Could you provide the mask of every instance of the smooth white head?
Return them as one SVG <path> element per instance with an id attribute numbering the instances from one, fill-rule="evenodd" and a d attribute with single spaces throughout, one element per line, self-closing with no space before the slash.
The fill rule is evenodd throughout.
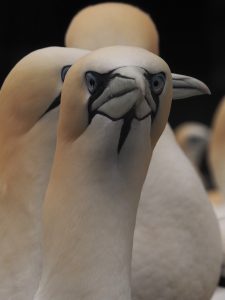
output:
<path id="1" fill-rule="evenodd" d="M 76 138 L 79 129 L 81 134 L 84 129 L 89 125 L 96 114 L 104 115 L 113 120 L 123 120 L 129 111 L 132 115 L 132 119 L 140 120 L 149 117 L 154 121 L 151 130 L 151 136 L 154 146 L 165 125 L 163 120 L 167 119 L 171 103 L 172 95 L 172 81 L 171 74 L 167 65 L 161 58 L 143 49 L 118 46 L 99 49 L 82 59 L 68 71 L 69 79 L 65 80 L 62 96 L 66 98 L 62 104 L 61 125 L 59 128 L 59 134 L 65 135 Z M 77 121 L 83 120 L 78 124 L 70 121 L 75 120 L 74 115 L 79 113 L 80 118 Z M 80 99 L 76 101 L 70 94 L 76 94 Z M 129 97 L 130 92 L 134 100 Z M 67 115 L 63 110 L 67 108 Z M 82 105 L 83 110 L 81 115 L 81 106 Z M 88 109 L 84 110 L 86 104 Z M 79 72 L 76 71 L 79 67 Z"/>
<path id="2" fill-rule="evenodd" d="M 87 7 L 78 12 L 72 20 L 67 30 L 65 38 L 65 43 L 67 47 L 78 47 L 92 50 L 104 47 L 116 45 L 132 46 L 146 49 L 156 54 L 159 52 L 159 39 L 156 27 L 150 16 L 143 11 L 136 7 L 128 4 L 122 3 L 111 2 L 109 3 L 101 3 Z"/>
<path id="3" fill-rule="evenodd" d="M 187 156 L 191 161 L 194 165 L 195 167 L 199 168 L 203 158 L 207 151 L 211 132 L 207 126 L 203 124 L 195 122 L 185 122 L 187 123 L 183 123 L 176 127 L 175 132 L 176 138 L 178 143 L 181 147 Z"/>
<path id="4" fill-rule="evenodd" d="M 54 152 L 56 141 L 56 127 L 58 119 L 59 109 L 61 94 L 63 72 L 65 67 L 74 63 L 76 59 L 87 53 L 85 50 L 71 49 L 56 47 L 50 47 L 33 52 L 22 59 L 13 69 L 9 74 L 4 82 L 0 92 L 0 99 L 1 103 L 0 112 L 1 131 L 0 132 L 0 143 L 5 146 L 1 148 L 0 162 L 1 170 L 1 175 L 4 180 L 14 186 L 17 193 L 20 188 L 24 191 L 24 183 L 22 184 L 19 180 L 38 180 L 41 171 L 43 178 L 39 180 L 45 182 L 47 179 L 45 174 L 48 174 Z M 32 186 L 25 191 L 32 190 Z M 20 171 L 20 175 L 15 175 Z"/>

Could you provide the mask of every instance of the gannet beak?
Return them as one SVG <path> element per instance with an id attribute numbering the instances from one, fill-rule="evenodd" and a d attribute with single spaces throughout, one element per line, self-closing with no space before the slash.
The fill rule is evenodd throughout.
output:
<path id="1" fill-rule="evenodd" d="M 122 119 L 127 118 L 128 114 L 130 116 L 132 110 L 133 119 L 134 118 L 141 120 L 151 115 L 153 110 L 156 110 L 156 103 L 151 103 L 154 99 L 148 95 L 145 96 L 148 83 L 144 74 L 145 74 L 143 69 L 138 67 L 133 66 L 131 67 L 121 67 L 115 70 L 111 73 L 107 80 L 104 81 L 107 83 L 103 92 L 96 98 L 94 93 L 89 100 L 89 120 L 93 120 L 92 119 L 96 114 L 100 114 L 109 118 L 113 121 Z M 92 76 L 96 75 L 92 73 L 90 76 L 95 77 Z M 97 77 L 104 76 L 99 74 Z"/>
<path id="2" fill-rule="evenodd" d="M 206 94 L 210 95 L 211 93 L 208 87 L 201 81 L 195 78 L 183 75 L 173 73 L 172 75 L 173 87 L 173 100 L 182 99 L 194 96 Z"/>

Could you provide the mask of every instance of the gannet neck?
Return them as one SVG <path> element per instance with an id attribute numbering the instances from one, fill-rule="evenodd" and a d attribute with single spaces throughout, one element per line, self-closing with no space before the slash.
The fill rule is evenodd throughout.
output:
<path id="1" fill-rule="evenodd" d="M 61 70 L 64 65 L 71 64 L 81 55 L 82 50 L 68 49 L 55 47 L 38 50 L 27 56 L 15 66 L 4 82 L 0 95 L 1 104 L 0 111 L 0 142 L 2 146 L 0 150 L 0 215 L 1 219 L 0 234 L 1 243 L 0 252 L 0 299 L 27 300 L 32 299 L 37 289 L 41 270 L 41 208 L 48 181 L 56 143 L 56 127 L 58 119 L 59 107 L 55 108 L 43 115 L 54 100 L 56 95 L 60 95 L 61 81 Z"/>
<path id="2" fill-rule="evenodd" d="M 0 136 L 4 134 L 4 138 L 11 137 L 15 138 L 28 132 L 42 118 L 49 107 L 60 95 L 62 84 L 61 72 L 64 66 L 71 64 L 78 58 L 89 52 L 87 50 L 63 48 L 59 47 L 50 47 L 35 51 L 26 56 L 20 61 L 16 65 L 7 76 L 0 90 L 0 99 L 1 103 L 0 118 L 1 122 L 4 126 L 4 130 L 0 131 Z"/>
<path id="3" fill-rule="evenodd" d="M 122 122 L 113 122 L 102 116 L 97 116 L 79 139 L 74 143 L 73 148 L 67 151 L 66 147 L 59 147 L 54 160 L 61 162 L 55 164 L 52 172 L 54 176 L 50 182 L 44 206 L 44 216 L 45 240 L 43 268 L 42 278 L 38 294 L 35 299 L 86 299 L 130 299 L 130 272 L 132 245 L 136 214 L 142 186 L 150 159 L 150 146 L 149 139 L 150 125 L 149 120 L 143 121 L 143 124 L 134 124 L 124 148 L 118 156 L 117 149 L 117 143 Z M 64 177 L 66 190 L 62 190 L 62 181 Z M 93 133 L 100 128 L 100 132 L 97 137 Z M 138 140 L 134 142 L 132 135 L 138 136 Z M 131 155 L 134 159 L 133 163 L 129 164 Z M 106 140 L 106 133 L 110 137 Z M 73 159 L 79 156 L 79 160 Z M 138 154 L 139 159 L 135 159 Z"/>

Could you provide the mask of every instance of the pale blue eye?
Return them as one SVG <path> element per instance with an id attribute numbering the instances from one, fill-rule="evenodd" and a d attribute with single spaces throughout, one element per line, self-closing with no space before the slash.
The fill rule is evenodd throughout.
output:
<path id="1" fill-rule="evenodd" d="M 151 87 L 152 92 L 153 92 L 157 95 L 161 94 L 162 90 L 163 91 L 165 83 L 165 76 L 162 74 L 156 74 L 154 75 L 153 75 L 150 81 Z"/>
<path id="2" fill-rule="evenodd" d="M 96 91 L 98 84 L 97 76 L 95 76 L 94 72 L 87 72 L 85 78 L 86 76 L 86 79 L 87 87 L 90 93 L 92 94 Z"/>

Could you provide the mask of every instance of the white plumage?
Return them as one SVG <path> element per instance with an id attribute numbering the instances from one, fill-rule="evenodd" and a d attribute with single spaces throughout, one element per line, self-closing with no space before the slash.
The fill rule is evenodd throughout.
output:
<path id="1" fill-rule="evenodd" d="M 219 219 L 220 227 L 222 235 L 223 247 L 223 268 L 222 272 L 224 278 L 225 276 L 225 201 L 224 203 L 225 195 L 225 145 L 224 141 L 225 133 L 225 98 L 223 98 L 220 103 L 216 111 L 213 122 L 212 128 L 212 132 L 210 141 L 209 146 L 209 158 L 211 170 L 214 177 L 216 183 L 223 197 L 223 202 L 215 206 L 216 213 Z"/>
<path id="2" fill-rule="evenodd" d="M 41 208 L 44 195 L 46 190 L 56 142 L 56 126 L 58 119 L 58 107 L 45 114 L 49 107 L 60 94 L 62 85 L 61 72 L 63 66 L 72 63 L 87 51 L 54 47 L 36 51 L 22 59 L 14 68 L 7 77 L 0 91 L 0 120 L 1 124 L 0 137 L 0 142 L 2 146 L 0 150 L 0 238 L 1 242 L 0 251 L 0 300 L 31 300 L 38 286 L 41 264 L 40 240 L 41 228 Z"/>
<path id="3" fill-rule="evenodd" d="M 147 177 L 143 190 L 137 217 L 134 239 L 134 249 L 132 265 L 133 279 L 133 294 L 135 299 L 177 299 L 209 299 L 216 286 L 219 276 L 221 260 L 221 244 L 218 226 L 215 216 L 209 204 L 207 196 L 196 173 L 177 144 L 168 125 L 160 138 L 150 164 L 154 167 L 154 175 L 149 172 L 153 177 L 152 181 Z M 126 44 L 139 46 L 151 51 L 158 53 L 158 34 L 155 26 L 150 17 L 138 9 L 127 4 L 111 3 L 106 3 L 84 8 L 72 21 L 66 35 L 66 46 L 75 46 L 90 49 L 95 49 L 105 44 Z M 208 272 L 208 266 L 212 267 L 212 272 Z M 189 291 L 186 287 L 189 282 Z M 154 211 L 154 217 L 150 214 Z M 205 264 L 205 258 L 209 265 Z M 179 245 L 175 244 L 180 240 Z"/>
<path id="4" fill-rule="evenodd" d="M 1 282 L 0 291 L 0 299 L 30 300 L 36 288 L 40 272 L 40 212 L 43 197 L 47 183 L 55 146 L 55 132 L 58 115 L 58 109 L 54 109 L 42 117 L 51 102 L 61 91 L 62 82 L 60 78 L 62 67 L 73 62 L 88 51 L 53 49 L 49 50 L 41 50 L 24 59 L 9 76 L 4 84 L 0 95 L 3 105 L 0 111 L 0 119 L 5 130 L 0 133 L 0 140 L 4 147 L 2 151 L 0 165 L 1 169 L 0 188 L 1 195 L 0 204 L 0 214 L 2 221 L 0 232 L 3 243 L 0 255 L 0 278 Z M 216 283 L 220 259 L 220 245 L 215 218 L 206 200 L 205 193 L 200 185 L 199 180 L 178 149 L 169 128 L 167 128 L 160 143 L 156 147 L 160 148 L 153 156 L 153 176 L 149 183 L 148 178 L 143 191 L 135 232 L 134 257 L 137 257 L 133 270 L 133 294 L 135 299 L 148 299 L 149 295 L 156 298 L 169 299 L 189 299 L 192 291 L 192 299 L 208 299 Z M 63 297 L 72 290 L 74 286 L 62 286 L 61 281 L 54 281 L 56 274 L 50 263 L 44 266 L 42 281 L 50 277 L 53 282 L 53 294 L 60 286 Z M 138 46 L 153 48 L 157 51 L 158 41 L 154 44 L 147 42 L 143 34 L 143 41 L 134 39 Z M 80 120 L 77 115 L 78 121 L 75 127 L 73 122 L 63 121 L 69 131 L 73 129 L 72 136 L 76 133 Z M 45 285 L 41 285 L 42 292 L 38 294 L 37 299 L 50 299 L 45 292 Z M 157 129 L 161 121 L 157 121 L 154 129 L 156 134 L 151 137 L 155 143 L 161 131 Z M 159 215 L 155 215 L 150 219 L 147 211 L 152 212 L 153 211 L 162 212 L 162 223 L 157 219 Z M 178 157 L 182 168 L 186 170 L 182 176 L 177 176 L 180 172 L 175 167 Z M 66 232 L 62 231 L 62 238 L 67 232 L 68 226 L 59 218 L 53 231 L 61 225 L 66 225 Z M 62 266 L 60 260 L 56 270 L 63 272 L 66 260 L 62 260 Z M 139 30 L 135 31 L 130 29 L 134 35 L 129 36 L 127 42 L 134 41 L 133 37 Z M 62 241 L 56 236 L 57 240 L 51 239 L 60 248 Z M 183 289 L 185 281 L 190 283 L 190 290 Z M 171 186 L 181 187 L 181 183 L 186 185 L 179 190 L 171 189 Z M 125 277 L 121 276 L 121 287 L 127 279 L 127 273 Z M 76 259 L 76 255 L 67 256 L 70 262 Z M 122 295 L 129 295 L 129 288 L 123 290 Z M 167 228 L 167 223 L 169 229 L 164 232 L 160 229 L 160 225 Z M 206 267 L 211 269 L 210 275 L 204 273 Z M 208 261 L 206 265 L 200 264 L 204 257 Z M 137 175 L 135 182 L 139 184 L 142 179 Z M 108 296 L 109 289 L 105 290 L 101 296 Z M 184 269 L 186 271 L 184 280 L 180 280 Z M 144 24 L 148 24 L 149 20 L 146 14 Z M 175 268 L 173 263 L 177 263 L 179 257 L 179 267 Z M 202 250 L 202 258 L 198 255 L 197 250 Z M 184 260 L 179 254 L 183 248 Z M 64 283 L 67 273 L 66 268 L 63 277 Z M 64 127 L 65 139 L 69 138 Z M 161 176 L 161 169 L 168 171 Z M 61 202 L 58 209 L 65 209 Z M 163 151 L 169 147 L 173 152 Z M 187 188 L 187 193 L 184 198 L 183 191 Z M 95 136 L 91 134 L 87 143 Z M 181 238 L 179 246 L 177 240 L 178 236 Z M 154 233 L 158 231 L 159 235 L 155 238 Z M 118 292 L 113 286 L 112 293 Z M 115 276 L 119 274 L 115 266 Z M 45 216 L 51 215 L 50 209 Z M 52 290 L 51 283 L 47 292 Z M 97 121 L 96 131 L 100 127 Z M 146 285 L 147 287 L 142 290 L 139 288 Z M 105 39 L 99 34 L 103 43 Z M 158 239 L 159 247 L 155 249 Z M 109 268 L 114 271 L 112 263 Z M 132 226 L 129 229 L 131 238 Z M 205 238 L 206 231 L 210 234 Z M 139 256 L 140 252 L 147 255 Z M 168 204 L 168 211 L 164 210 Z M 198 215 L 197 207 L 201 211 Z M 180 207 L 181 196 L 183 201 Z M 53 208 L 53 221 L 55 212 Z M 165 290 L 158 288 L 164 286 Z M 170 196 L 165 199 L 165 194 Z M 197 223 L 192 223 L 193 218 Z M 169 185 L 169 179 L 173 184 Z M 203 289 L 204 284 L 208 287 Z M 81 251 L 83 257 L 85 252 Z M 93 163 L 98 168 L 98 164 Z M 164 254 L 166 259 L 162 259 Z M 90 271 L 90 276 L 94 277 Z"/>
<path id="5" fill-rule="evenodd" d="M 218 281 L 221 261 L 221 246 L 217 222 L 200 179 L 194 171 L 192 166 L 176 143 L 172 130 L 168 126 L 154 150 L 150 167 L 143 189 L 139 206 L 134 238 L 134 246 L 132 266 L 133 270 L 134 299 L 184 299 L 201 300 L 210 299 Z"/>

